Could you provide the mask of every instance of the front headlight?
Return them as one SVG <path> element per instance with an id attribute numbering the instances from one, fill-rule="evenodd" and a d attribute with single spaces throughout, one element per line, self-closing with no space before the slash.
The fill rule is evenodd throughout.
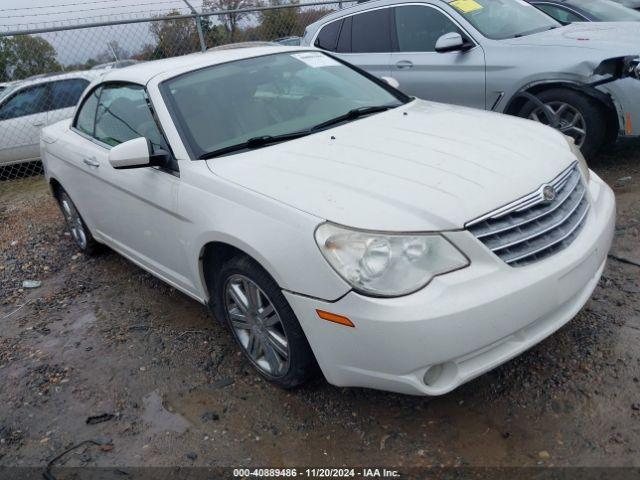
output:
<path id="1" fill-rule="evenodd" d="M 462 268 L 468 265 L 469 261 L 461 252 L 442 236 L 437 234 L 391 234 L 352 230 L 325 222 L 317 228 L 315 235 L 316 241 L 323 255 L 340 276 L 357 290 L 363 293 L 379 296 L 399 296 L 414 292 L 425 286 L 434 276 Z"/>
<path id="2" fill-rule="evenodd" d="M 584 180 L 588 183 L 590 179 L 590 172 L 586 161 L 582 153 L 572 137 L 565 135 L 565 138 L 570 147 L 571 152 L 575 155 L 578 161 L 579 168 L 583 176 Z"/>

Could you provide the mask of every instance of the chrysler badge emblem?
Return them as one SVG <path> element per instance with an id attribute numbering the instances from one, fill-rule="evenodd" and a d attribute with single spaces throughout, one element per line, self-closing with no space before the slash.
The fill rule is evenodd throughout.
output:
<path id="1" fill-rule="evenodd" d="M 544 200 L 549 202 L 554 200 L 555 199 L 557 194 L 555 189 L 553 186 L 549 185 L 545 185 L 542 190 L 542 195 Z"/>

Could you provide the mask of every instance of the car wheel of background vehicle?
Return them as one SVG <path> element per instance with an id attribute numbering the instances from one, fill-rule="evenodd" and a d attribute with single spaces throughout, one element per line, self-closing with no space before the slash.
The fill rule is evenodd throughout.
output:
<path id="1" fill-rule="evenodd" d="M 603 144 L 606 132 L 605 113 L 597 101 L 581 93 L 568 89 L 557 88 L 544 91 L 536 95 L 538 99 L 551 109 L 556 117 L 557 127 L 564 134 L 572 137 L 581 150 L 585 157 L 589 157 L 596 153 Z M 554 126 L 542 108 L 528 101 L 519 112 L 518 116 L 531 119 L 547 125 L 551 124 Z"/>
<path id="2" fill-rule="evenodd" d="M 58 203 L 63 214 L 72 237 L 79 248 L 82 252 L 88 255 L 94 254 L 98 249 L 99 245 L 94 239 L 88 228 L 79 213 L 75 205 L 66 192 L 62 190 L 58 197 Z"/>
<path id="3" fill-rule="evenodd" d="M 275 281 L 254 261 L 246 256 L 237 256 L 227 261 L 220 270 L 216 287 L 216 297 L 224 314 L 226 322 L 245 356 L 266 379 L 284 388 L 293 388 L 302 384 L 316 374 L 317 366 L 313 353 L 295 315 Z"/>

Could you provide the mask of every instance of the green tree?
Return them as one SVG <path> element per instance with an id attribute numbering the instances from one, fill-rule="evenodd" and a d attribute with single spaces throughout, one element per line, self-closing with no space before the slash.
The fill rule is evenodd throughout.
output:
<path id="1" fill-rule="evenodd" d="M 279 8 L 261 11 L 260 16 L 262 34 L 263 40 L 271 40 L 296 35 L 300 35 L 301 31 L 298 2 L 284 2 L 281 0 L 269 0 L 268 5 L 275 7 L 283 5 L 295 5 L 289 8 Z"/>
<path id="2" fill-rule="evenodd" d="M 212 12 L 225 11 L 230 13 L 218 15 L 216 19 L 221 23 L 225 30 L 229 42 L 236 42 L 244 40 L 242 37 L 242 30 L 240 25 L 241 21 L 250 17 L 252 12 L 237 11 L 257 6 L 256 0 L 203 0 L 202 8 L 203 12 Z"/>
<path id="3" fill-rule="evenodd" d="M 3 81 L 23 79 L 35 75 L 60 71 L 62 68 L 56 58 L 56 50 L 48 41 L 41 37 L 28 35 L 20 35 L 10 38 L 4 38 L 0 39 L 0 79 Z"/>
<path id="4" fill-rule="evenodd" d="M 227 32 L 223 25 L 217 24 L 213 24 L 208 21 L 208 17 L 202 17 L 203 35 L 204 33 L 205 42 L 208 48 L 223 45 L 229 42 L 229 37 Z"/>
<path id="5" fill-rule="evenodd" d="M 16 62 L 15 57 L 15 52 L 13 49 L 13 44 L 12 39 L 5 37 L 0 37 L 0 82 L 4 82 L 13 80 L 12 71 Z"/>
<path id="6" fill-rule="evenodd" d="M 156 59 L 182 55 L 200 50 L 200 47 L 196 25 L 194 19 L 188 18 L 170 18 L 181 14 L 177 11 L 174 11 L 164 16 L 157 17 L 160 21 L 150 23 L 150 31 L 156 41 L 156 45 L 154 50 L 150 59 Z"/>
<path id="7" fill-rule="evenodd" d="M 61 71 L 63 69 L 56 58 L 56 50 L 48 41 L 40 37 L 25 35 L 14 36 L 14 47 L 16 62 L 13 75 L 15 79 L 20 79 L 39 74 Z"/>

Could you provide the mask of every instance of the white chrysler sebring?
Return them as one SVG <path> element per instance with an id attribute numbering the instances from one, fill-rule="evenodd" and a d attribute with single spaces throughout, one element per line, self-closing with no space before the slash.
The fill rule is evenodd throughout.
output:
<path id="1" fill-rule="evenodd" d="M 265 378 L 285 388 L 299 385 L 320 369 L 330 383 L 342 386 L 362 386 L 413 394 L 440 395 L 521 353 L 567 323 L 587 301 L 602 272 L 613 234 L 615 206 L 612 190 L 588 168 L 573 143 L 557 131 L 528 120 L 410 98 L 360 70 L 313 49 L 268 46 L 202 53 L 111 71 L 87 89 L 73 118 L 45 128 L 40 139 L 47 179 L 80 249 L 90 254 L 102 243 L 212 309 L 215 316 L 225 321 L 245 356 Z"/>

